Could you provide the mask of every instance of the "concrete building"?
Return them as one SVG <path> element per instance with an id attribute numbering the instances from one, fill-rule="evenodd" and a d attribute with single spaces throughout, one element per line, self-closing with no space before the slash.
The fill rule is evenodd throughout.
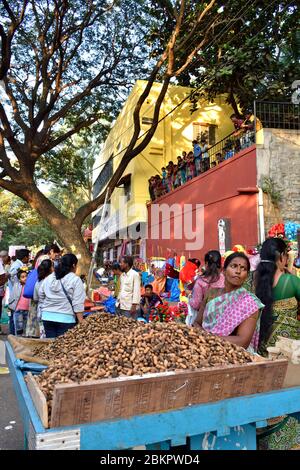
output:
<path id="1" fill-rule="evenodd" d="M 189 98 L 173 112 L 160 122 L 150 144 L 128 166 L 120 182 L 119 187 L 115 189 L 100 228 L 99 223 L 101 218 L 102 208 L 94 213 L 93 229 L 93 242 L 99 236 L 99 250 L 105 258 L 112 260 L 118 258 L 122 252 L 145 257 L 145 244 L 139 240 L 132 240 L 128 229 L 133 231 L 134 235 L 138 232 L 145 233 L 147 218 L 146 202 L 150 199 L 148 189 L 148 180 L 153 175 L 161 173 L 161 168 L 167 165 L 170 160 L 175 162 L 182 151 L 192 151 L 192 141 L 204 132 L 208 133 L 208 142 L 210 146 L 221 140 L 233 131 L 233 127 L 230 117 L 232 109 L 226 102 L 226 96 L 218 96 L 212 104 L 204 100 L 200 100 L 197 111 L 191 114 L 191 103 Z M 95 163 L 93 196 L 95 197 L 103 190 L 119 163 L 126 147 L 129 143 L 133 132 L 133 113 L 136 103 L 146 84 L 146 81 L 137 81 L 114 124 L 105 142 L 101 153 Z M 160 110 L 160 119 L 164 117 L 181 102 L 190 95 L 191 89 L 186 87 L 170 86 Z M 155 83 L 149 96 L 141 109 L 141 135 L 148 129 L 152 122 L 152 116 L 156 100 L 161 88 L 161 84 Z M 111 239 L 117 231 L 122 231 L 126 245 L 119 239 Z"/>

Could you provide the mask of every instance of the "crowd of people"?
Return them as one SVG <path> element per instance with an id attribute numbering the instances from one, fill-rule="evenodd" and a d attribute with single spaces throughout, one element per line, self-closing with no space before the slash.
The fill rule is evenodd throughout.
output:
<path id="1" fill-rule="evenodd" d="M 220 146 L 220 151 L 217 151 L 217 146 L 214 152 L 209 155 L 208 139 L 206 135 L 202 135 L 198 141 L 197 139 L 192 142 L 193 150 L 188 152 L 183 151 L 181 156 L 177 156 L 177 162 L 169 161 L 167 166 L 161 168 L 161 175 L 158 174 L 148 179 L 151 202 L 164 195 L 185 184 L 185 183 L 232 157 L 237 153 L 253 144 L 255 140 L 254 124 L 255 120 L 253 113 L 250 109 L 246 113 L 244 118 L 241 118 L 235 114 L 231 114 L 230 118 L 234 126 L 235 130 L 226 140 L 222 146 Z M 256 120 L 256 131 L 261 127 L 259 120 Z"/>
<path id="2" fill-rule="evenodd" d="M 16 259 L 11 264 L 6 252 L 1 252 L 0 256 L 1 294 L 1 305 L 3 301 L 8 310 L 10 334 L 18 336 L 55 338 L 74 326 L 78 322 L 83 321 L 84 304 L 86 297 L 85 287 L 82 279 L 76 275 L 78 260 L 74 254 L 68 253 L 62 256 L 60 248 L 55 244 L 50 244 L 38 252 L 35 258 L 30 261 L 30 251 L 26 249 L 21 249 L 16 252 Z"/>

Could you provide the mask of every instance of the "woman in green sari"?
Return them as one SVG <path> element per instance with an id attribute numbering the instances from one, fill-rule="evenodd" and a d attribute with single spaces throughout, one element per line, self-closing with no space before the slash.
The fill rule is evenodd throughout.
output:
<path id="1" fill-rule="evenodd" d="M 267 356 L 267 347 L 274 346 L 279 336 L 282 336 L 293 339 L 300 339 L 300 322 L 299 314 L 300 292 L 300 279 L 294 275 L 286 273 L 286 267 L 288 258 L 286 242 L 279 238 L 270 238 L 265 241 L 262 247 L 260 255 L 261 260 L 257 268 L 255 278 L 256 294 L 265 306 L 261 316 L 260 334 L 259 343 L 259 353 L 264 356 Z M 259 432 L 258 440 L 260 449 L 287 450 L 300 445 L 300 426 L 296 418 L 288 417 L 280 417 L 270 421 L 268 427 Z"/>

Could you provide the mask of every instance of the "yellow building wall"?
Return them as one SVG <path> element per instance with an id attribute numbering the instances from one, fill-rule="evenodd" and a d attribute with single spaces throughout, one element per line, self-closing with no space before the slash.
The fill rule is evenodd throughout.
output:
<path id="1" fill-rule="evenodd" d="M 191 104 L 189 98 L 178 108 L 160 123 L 150 143 L 128 166 L 123 176 L 131 173 L 131 198 L 127 205 L 127 211 L 128 215 L 126 225 L 128 226 L 137 222 L 146 222 L 147 218 L 145 203 L 150 199 L 148 189 L 148 180 L 152 175 L 161 174 L 161 168 L 167 165 L 170 160 L 177 161 L 177 156 L 182 154 L 182 151 L 192 151 L 193 129 L 193 123 L 215 124 L 216 128 L 216 143 L 235 130 L 229 116 L 233 113 L 231 106 L 225 104 L 225 96 L 218 96 L 212 104 L 204 100 L 199 101 L 197 112 L 190 113 Z M 104 145 L 100 156 L 96 163 L 96 167 L 106 162 L 112 154 L 117 155 L 114 159 L 114 170 L 116 169 L 125 151 L 117 154 L 129 144 L 133 131 L 133 112 L 139 96 L 146 85 L 146 81 L 137 81 L 123 108 L 113 126 Z M 189 87 L 170 86 L 160 110 L 160 119 L 164 116 L 192 92 Z M 152 118 L 155 104 L 161 88 L 161 84 L 155 83 L 148 98 L 142 107 L 141 117 Z M 111 214 L 119 209 L 119 196 L 124 194 L 124 190 L 118 187 L 114 192 L 111 199 L 112 210 Z M 151 127 L 146 124 L 141 124 L 140 136 Z M 95 176 L 99 175 L 99 169 Z"/>

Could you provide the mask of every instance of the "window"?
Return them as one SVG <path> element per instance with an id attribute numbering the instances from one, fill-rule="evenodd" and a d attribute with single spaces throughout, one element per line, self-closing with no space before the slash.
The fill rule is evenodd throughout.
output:
<path id="1" fill-rule="evenodd" d="M 214 145 L 216 142 L 216 130 L 217 126 L 213 124 L 203 123 L 193 123 L 193 140 L 197 140 L 200 142 L 203 137 L 207 139 L 209 145 Z"/>

